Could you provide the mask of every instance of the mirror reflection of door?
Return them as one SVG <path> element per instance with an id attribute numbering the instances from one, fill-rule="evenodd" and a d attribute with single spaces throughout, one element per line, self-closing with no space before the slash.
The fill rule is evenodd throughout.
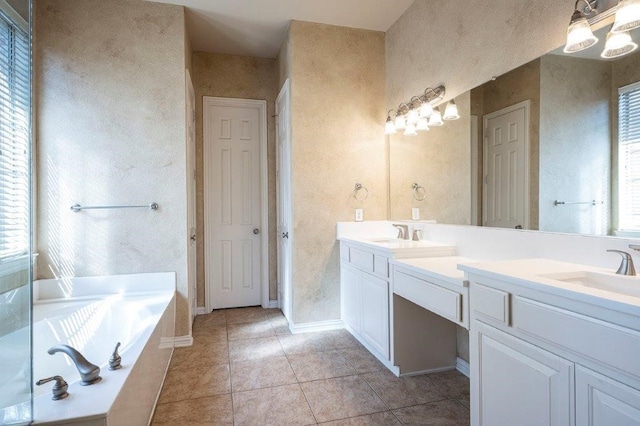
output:
<path id="1" fill-rule="evenodd" d="M 483 172 L 484 180 L 483 203 L 483 226 L 523 229 L 528 227 L 528 210 L 527 206 L 528 194 L 528 144 L 529 101 L 526 101 L 484 116 L 484 163 Z"/>

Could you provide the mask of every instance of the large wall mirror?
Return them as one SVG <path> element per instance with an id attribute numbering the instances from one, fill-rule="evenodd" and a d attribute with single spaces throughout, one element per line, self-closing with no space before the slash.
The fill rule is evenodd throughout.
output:
<path id="1" fill-rule="evenodd" d="M 629 205 L 630 195 L 635 191 L 640 197 L 640 113 L 634 117 L 633 110 L 640 110 L 640 49 L 616 59 L 604 59 L 600 57 L 610 24 L 595 32 L 599 44 L 576 54 L 565 54 L 562 47 L 491 80 L 456 98 L 461 117 L 416 137 L 393 135 L 390 139 L 390 217 L 395 220 L 411 218 L 412 209 L 419 208 L 421 219 L 434 219 L 440 223 L 477 225 L 596 235 L 634 235 L 624 231 L 640 229 L 640 206 Z M 424 188 L 424 200 L 414 196 L 412 188 L 415 183 Z M 640 28 L 630 33 L 635 43 L 640 43 Z"/>

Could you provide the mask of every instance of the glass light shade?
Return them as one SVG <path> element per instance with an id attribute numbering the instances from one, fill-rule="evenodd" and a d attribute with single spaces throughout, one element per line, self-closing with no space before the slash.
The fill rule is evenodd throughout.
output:
<path id="1" fill-rule="evenodd" d="M 438 107 L 436 107 L 431 115 L 430 114 L 428 125 L 431 127 L 441 126 L 444 124 L 442 120 L 442 116 L 440 112 Z"/>
<path id="2" fill-rule="evenodd" d="M 453 100 L 450 100 L 446 107 L 443 118 L 445 120 L 456 120 L 460 118 L 460 117 L 457 106 Z"/>
<path id="3" fill-rule="evenodd" d="M 590 26 L 586 18 L 580 12 L 576 11 L 567 30 L 567 42 L 564 49 L 564 53 L 574 53 L 585 49 L 597 43 L 598 39 L 594 36 Z"/>
<path id="4" fill-rule="evenodd" d="M 616 58 L 627 54 L 637 49 L 638 45 L 633 42 L 629 32 L 608 32 L 604 50 L 601 54 L 601 57 L 609 59 L 612 58 Z"/>
<path id="5" fill-rule="evenodd" d="M 419 116 L 428 118 L 433 112 L 433 107 L 429 102 L 425 102 L 420 106 L 419 111 Z"/>
<path id="6" fill-rule="evenodd" d="M 619 0 L 616 12 L 614 24 L 611 30 L 613 32 L 622 32 L 631 30 L 640 27 L 640 0 Z"/>
<path id="7" fill-rule="evenodd" d="M 416 108 L 412 107 L 411 107 L 407 114 L 407 119 L 406 119 L 408 124 L 416 124 L 419 118 L 418 110 Z"/>
<path id="8" fill-rule="evenodd" d="M 407 136 L 413 136 L 417 135 L 416 128 L 416 127 L 414 124 L 408 123 L 405 130 L 404 135 Z"/>
<path id="9" fill-rule="evenodd" d="M 385 134 L 388 135 L 395 134 L 397 131 L 394 123 L 390 116 L 389 116 L 385 124 Z"/>
<path id="10" fill-rule="evenodd" d="M 420 117 L 416 125 L 416 130 L 419 131 L 427 131 L 429 130 L 428 119 L 427 117 Z"/>
<path id="11" fill-rule="evenodd" d="M 406 124 L 404 115 L 400 114 L 398 114 L 395 119 L 395 128 L 398 130 L 402 130 L 406 128 Z"/>

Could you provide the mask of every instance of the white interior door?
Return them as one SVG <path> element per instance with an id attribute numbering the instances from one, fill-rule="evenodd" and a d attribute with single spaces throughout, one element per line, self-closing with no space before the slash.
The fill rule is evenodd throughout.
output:
<path id="1" fill-rule="evenodd" d="M 189 70 L 186 70 L 186 87 L 187 103 L 186 107 L 187 151 L 187 207 L 189 240 L 188 245 L 188 270 L 189 302 L 191 317 L 192 321 L 195 317 L 197 308 L 197 258 L 196 235 L 196 171 L 195 167 L 196 163 L 195 134 L 195 95 Z"/>
<path id="2" fill-rule="evenodd" d="M 529 100 L 485 116 L 484 121 L 484 165 L 483 218 L 484 226 L 527 229 L 528 225 L 528 154 Z"/>
<path id="3" fill-rule="evenodd" d="M 277 193 L 278 249 L 278 283 L 279 305 L 286 318 L 291 322 L 292 308 L 292 263 L 291 258 L 292 234 L 290 224 L 292 215 L 291 192 L 291 135 L 290 112 L 290 83 L 287 79 L 276 101 L 277 125 L 277 144 L 278 148 L 277 159 Z"/>
<path id="4" fill-rule="evenodd" d="M 261 146 L 266 139 L 266 102 L 204 97 L 205 194 L 206 276 L 208 291 L 208 305 L 213 309 L 260 305 L 262 301 L 262 240 L 267 238 L 267 229 L 261 229 L 265 221 L 262 209 L 262 198 Z"/>

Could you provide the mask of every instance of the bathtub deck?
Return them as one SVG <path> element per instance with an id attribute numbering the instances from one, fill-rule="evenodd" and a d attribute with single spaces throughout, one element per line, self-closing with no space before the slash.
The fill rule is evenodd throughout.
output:
<path id="1" fill-rule="evenodd" d="M 193 334 L 194 345 L 186 348 L 176 348 L 154 417 L 152 425 L 172 424 L 314 424 L 339 420 L 341 424 L 424 424 L 469 425 L 469 380 L 456 371 L 397 379 L 345 330 L 291 335 L 285 319 L 278 309 L 244 308 L 217 311 L 196 317 Z"/>

